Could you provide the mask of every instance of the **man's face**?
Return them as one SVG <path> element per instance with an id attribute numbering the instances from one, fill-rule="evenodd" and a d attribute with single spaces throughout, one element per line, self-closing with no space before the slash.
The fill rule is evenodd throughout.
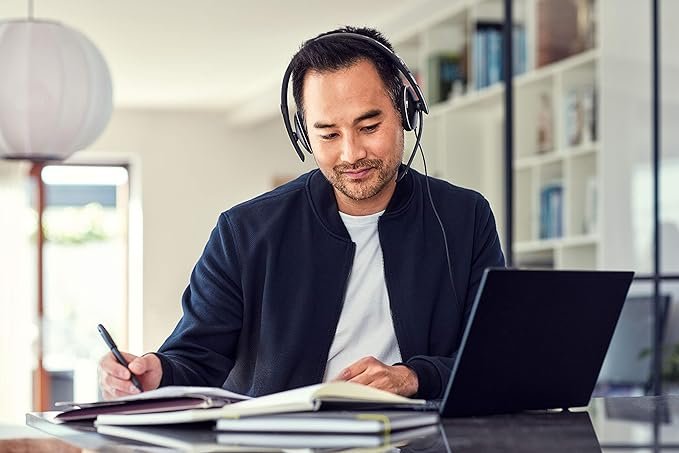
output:
<path id="1" fill-rule="evenodd" d="M 397 171 L 403 156 L 404 133 L 400 118 L 374 65 L 366 60 L 361 60 L 349 68 L 331 72 L 310 71 L 305 75 L 303 93 L 306 125 L 317 165 L 336 190 L 337 196 L 360 202 L 364 200 L 369 203 L 377 198 L 386 197 L 385 207 L 393 192 Z"/>

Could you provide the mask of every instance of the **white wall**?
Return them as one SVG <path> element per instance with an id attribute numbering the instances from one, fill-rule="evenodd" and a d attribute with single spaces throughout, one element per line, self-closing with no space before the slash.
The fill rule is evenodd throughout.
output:
<path id="1" fill-rule="evenodd" d="M 130 111 L 116 111 L 103 136 L 92 146 L 88 156 L 121 154 L 135 166 L 141 184 L 141 206 L 143 213 L 143 350 L 134 350 L 134 340 L 131 352 L 137 353 L 156 349 L 168 335 L 181 315 L 180 297 L 187 283 L 192 269 L 204 246 L 220 212 L 238 203 L 271 189 L 274 176 L 299 174 L 316 166 L 310 158 L 303 165 L 294 152 L 279 118 L 273 118 L 261 124 L 235 130 L 228 128 L 223 115 L 211 112 Z"/>

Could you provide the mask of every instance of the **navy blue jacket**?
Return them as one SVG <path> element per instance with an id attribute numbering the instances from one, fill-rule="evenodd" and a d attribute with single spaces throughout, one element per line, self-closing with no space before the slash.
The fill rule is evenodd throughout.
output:
<path id="1" fill-rule="evenodd" d="M 221 385 L 235 392 L 257 396 L 321 382 L 343 303 L 355 249 L 340 217 L 333 189 L 320 171 L 314 170 L 272 191 L 222 213 L 195 268 L 182 298 L 183 316 L 174 331 L 158 351 L 163 370 L 161 385 Z M 377 226 L 384 259 L 384 272 L 396 336 L 403 361 L 416 372 L 420 383 L 417 398 L 440 398 L 450 375 L 453 360 L 484 269 L 505 265 L 490 205 L 479 193 L 431 178 L 430 183 L 433 198 L 446 230 L 454 276 L 454 288 L 450 283 L 442 233 L 428 198 L 424 176 L 411 169 L 398 186 Z"/>

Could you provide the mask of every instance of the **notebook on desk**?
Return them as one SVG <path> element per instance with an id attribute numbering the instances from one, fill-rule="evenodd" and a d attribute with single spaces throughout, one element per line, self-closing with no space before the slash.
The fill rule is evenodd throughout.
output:
<path id="1" fill-rule="evenodd" d="M 196 409 L 217 408 L 234 402 L 252 399 L 248 396 L 234 393 L 221 388 L 186 386 L 169 386 L 112 400 L 83 403 L 73 402 L 58 402 L 55 406 L 65 409 L 55 417 L 57 421 L 65 421 L 92 420 L 100 415 L 109 414 L 131 414 L 154 413 Z"/>

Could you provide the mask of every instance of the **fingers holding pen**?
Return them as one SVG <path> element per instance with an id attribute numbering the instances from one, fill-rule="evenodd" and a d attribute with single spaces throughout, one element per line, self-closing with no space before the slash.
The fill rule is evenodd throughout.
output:
<path id="1" fill-rule="evenodd" d="M 104 398 L 107 399 L 139 393 L 139 391 L 130 380 L 131 376 L 130 371 L 116 360 L 113 354 L 110 352 L 103 356 L 99 363 L 99 379 L 100 385 Z M 126 359 L 134 360 L 135 356 L 126 353 Z"/>
<path id="2" fill-rule="evenodd" d="M 133 384 L 132 380 L 132 372 L 144 390 L 150 390 L 158 387 L 162 377 L 162 369 L 159 358 L 154 354 L 146 354 L 142 356 L 138 356 L 124 352 L 120 352 L 128 363 L 128 367 L 121 365 L 117 360 L 113 354 L 109 352 L 100 359 L 99 366 L 99 384 L 103 395 L 105 399 L 110 399 L 139 393 L 141 391 Z"/>

